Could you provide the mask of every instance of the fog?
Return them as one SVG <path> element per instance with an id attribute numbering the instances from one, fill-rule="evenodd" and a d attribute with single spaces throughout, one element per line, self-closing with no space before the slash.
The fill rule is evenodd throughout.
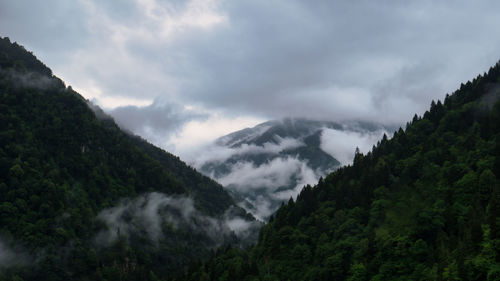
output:
<path id="1" fill-rule="evenodd" d="M 13 266 L 20 266 L 30 264 L 32 261 L 32 259 L 22 247 L 13 243 L 9 243 L 5 240 L 0 238 L 0 269 Z"/>
<path id="2" fill-rule="evenodd" d="M 232 241 L 235 234 L 240 240 L 250 239 L 261 223 L 254 221 L 249 221 L 234 215 L 234 211 L 230 207 L 222 217 L 214 217 L 208 216 L 197 210 L 192 199 L 184 196 L 169 196 L 157 192 L 153 192 L 131 199 L 124 200 L 114 207 L 101 211 L 96 218 L 105 223 L 106 229 L 97 234 L 95 241 L 100 246 L 108 245 L 120 237 L 129 238 L 140 233 L 145 233 L 151 242 L 157 243 L 163 239 L 168 239 L 167 234 L 164 230 L 167 225 L 175 230 L 188 231 L 195 234 L 205 235 L 210 241 L 208 247 L 216 247 Z"/>

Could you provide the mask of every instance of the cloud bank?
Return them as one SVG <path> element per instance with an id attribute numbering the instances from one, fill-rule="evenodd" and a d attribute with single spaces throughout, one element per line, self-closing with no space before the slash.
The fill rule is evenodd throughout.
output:
<path id="1" fill-rule="evenodd" d="M 209 115 L 204 113 L 197 112 L 173 103 L 166 104 L 156 101 L 147 106 L 134 106 L 134 105 L 118 107 L 108 112 L 120 127 L 133 133 L 141 136 L 156 145 L 164 147 L 167 145 L 167 140 L 173 135 L 177 135 L 185 124 L 193 120 L 204 120 L 208 119 Z"/>
<path id="2" fill-rule="evenodd" d="M 98 214 L 97 219 L 105 223 L 106 229 L 101 231 L 95 238 L 97 244 L 103 246 L 109 245 L 119 237 L 129 237 L 143 233 L 154 243 L 166 238 L 167 234 L 164 230 L 166 226 L 179 231 L 186 231 L 209 238 L 208 247 L 214 248 L 223 244 L 234 242 L 235 234 L 241 241 L 248 242 L 247 239 L 253 239 L 261 225 L 259 222 L 246 220 L 236 215 L 234 210 L 228 209 L 223 217 L 219 218 L 211 217 L 203 214 L 195 208 L 194 203 L 190 197 L 173 197 L 160 193 L 152 192 L 133 199 L 125 200 L 116 206 L 102 211 Z"/>
<path id="3" fill-rule="evenodd" d="M 229 174 L 219 178 L 218 181 L 225 186 L 230 186 L 235 189 L 241 191 L 248 191 L 252 189 L 268 189 L 268 192 L 272 192 L 281 187 L 289 185 L 291 182 L 292 177 L 311 178 L 307 175 L 309 172 L 305 163 L 295 157 L 286 157 L 282 158 L 276 158 L 264 164 L 257 166 L 252 162 L 245 162 L 247 161 L 238 162 L 233 165 Z M 307 176 L 302 176 L 303 172 Z"/>
<path id="4" fill-rule="evenodd" d="M 495 36 L 500 20 L 496 12 L 500 7 L 497 1 L 459 1 L 455 2 L 413 1 L 402 3 L 391 1 L 280 1 L 234 1 L 216 0 L 200 1 L 128 0 L 117 3 L 107 0 L 65 1 L 61 0 L 35 1 L 6 0 L 0 3 L 0 33 L 20 42 L 33 51 L 62 78 L 87 98 L 106 108 L 124 107 L 113 111 L 121 124 L 166 148 L 175 148 L 169 140 L 174 137 L 176 148 L 193 139 L 192 134 L 182 133 L 187 126 L 198 127 L 200 135 L 222 130 L 227 123 L 219 123 L 219 127 L 198 126 L 197 114 L 216 113 L 228 120 L 244 116 L 262 120 L 279 119 L 283 117 L 304 117 L 323 120 L 368 120 L 391 124 L 401 124 L 427 109 L 432 99 L 442 98 L 463 82 L 486 70 L 499 59 L 500 36 Z M 186 115 L 182 110 L 190 106 L 196 110 Z M 164 104 L 179 104 L 180 108 L 175 109 Z"/>
<path id="5" fill-rule="evenodd" d="M 61 76 L 89 99 L 94 98 L 106 107 L 135 104 L 150 104 L 154 99 L 210 109 L 274 119 L 293 116 L 326 120 L 361 119 L 385 122 L 403 122 L 426 109 L 431 99 L 441 98 L 464 81 L 485 70 L 499 59 L 500 40 L 496 28 L 500 23 L 496 12 L 500 7 L 497 1 L 453 2 L 413 1 L 407 4 L 390 1 L 333 1 L 199 1 L 128 0 L 120 2 L 89 0 L 75 1 L 49 0 L 42 3 L 8 0 L 0 3 L 0 32 L 21 42 L 34 51 Z"/>

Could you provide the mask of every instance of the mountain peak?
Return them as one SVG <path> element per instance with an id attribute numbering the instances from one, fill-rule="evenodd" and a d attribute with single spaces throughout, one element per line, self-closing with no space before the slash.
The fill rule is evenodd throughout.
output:
<path id="1" fill-rule="evenodd" d="M 281 203 L 298 194 L 304 185 L 315 183 L 319 178 L 340 167 L 342 163 L 336 157 L 344 161 L 352 161 L 357 142 L 362 140 L 371 146 L 385 129 L 382 125 L 353 121 L 341 123 L 337 122 L 299 118 L 283 118 L 285 119 L 268 121 L 224 136 L 216 140 L 214 146 L 206 149 L 200 156 L 195 164 L 200 171 L 222 183 L 225 187 L 231 191 L 241 206 L 259 218 L 265 220 L 279 207 Z M 345 138 L 349 139 L 347 144 Z"/>

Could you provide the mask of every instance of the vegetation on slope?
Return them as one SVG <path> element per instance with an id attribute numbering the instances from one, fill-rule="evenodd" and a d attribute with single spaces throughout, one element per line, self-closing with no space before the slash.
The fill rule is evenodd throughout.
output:
<path id="1" fill-rule="evenodd" d="M 206 263 L 194 264 L 191 271 L 178 278 L 185 280 L 456 280 L 500 280 L 500 101 L 500 64 L 496 64 L 489 72 L 463 85 L 451 96 L 446 96 L 444 102 L 432 102 L 430 110 L 421 117 L 415 116 L 405 129 L 398 130 L 390 140 L 386 136 L 366 155 L 356 154 L 353 165 L 339 169 L 322 180 L 314 187 L 306 186 L 295 201 L 291 200 L 279 209 L 274 218 L 261 231 L 257 245 L 248 251 L 229 248 Z"/>
<path id="2" fill-rule="evenodd" d="M 3 38 L 0 42 L 0 250 L 4 251 L 3 244 L 13 249 L 10 258 L 15 259 L 7 269 L 2 266 L 6 253 L 0 252 L 0 280 L 100 280 L 155 280 L 156 275 L 167 277 L 192 259 L 207 256 L 209 251 L 206 246 L 210 239 L 202 234 L 183 231 L 167 224 L 161 226 L 165 234 L 159 241 L 150 241 L 145 233 L 137 233 L 125 238 L 118 227 L 118 239 L 109 245 L 98 245 L 95 234 L 107 227 L 96 218 L 103 209 L 114 207 L 121 198 L 130 198 L 156 191 L 176 198 L 181 195 L 194 197 L 194 204 L 205 215 L 222 216 L 227 208 L 233 205 L 233 201 L 220 185 L 198 173 L 175 157 L 137 138 L 122 132 L 110 118 L 96 118 L 96 114 L 87 106 L 87 101 L 60 80 L 52 75 L 52 71 L 44 65 L 22 47 Z M 231 242 L 234 237 L 227 237 Z"/>

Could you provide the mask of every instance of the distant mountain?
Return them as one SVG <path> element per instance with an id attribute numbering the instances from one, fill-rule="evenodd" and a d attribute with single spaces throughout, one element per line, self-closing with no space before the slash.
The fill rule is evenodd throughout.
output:
<path id="1" fill-rule="evenodd" d="M 316 182 L 319 178 L 340 167 L 342 163 L 336 158 L 336 153 L 326 146 L 341 146 L 345 136 L 357 140 L 347 145 L 348 161 L 352 160 L 357 144 L 367 138 L 373 139 L 370 148 L 388 129 L 383 126 L 365 122 L 349 122 L 341 123 L 303 119 L 288 118 L 281 120 L 265 122 L 254 127 L 241 130 L 222 137 L 216 140 L 214 145 L 202 152 L 195 164 L 203 174 L 210 176 L 220 182 L 231 191 L 240 205 L 259 218 L 265 220 L 285 201 L 297 195 L 304 185 Z M 345 155 L 337 155 L 344 162 Z M 331 137 L 331 132 L 338 133 Z"/>
<path id="2" fill-rule="evenodd" d="M 85 99 L 52 74 L 51 70 L 23 47 L 5 38 L 0 38 L 0 280 L 157 280 L 156 276 L 167 277 L 182 269 L 192 261 L 207 258 L 213 249 L 225 244 L 237 245 L 242 243 L 242 239 L 251 239 L 259 225 L 252 216 L 236 205 L 230 195 L 218 183 L 200 174 L 177 158 L 137 137 L 121 131 L 115 123 L 98 108 L 89 105 Z"/>

